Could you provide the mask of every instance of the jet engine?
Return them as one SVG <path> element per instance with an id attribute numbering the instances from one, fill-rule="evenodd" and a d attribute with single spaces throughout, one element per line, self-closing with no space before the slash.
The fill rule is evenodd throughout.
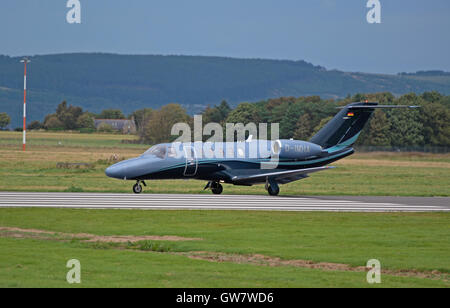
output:
<path id="1" fill-rule="evenodd" d="M 273 141 L 272 150 L 273 155 L 282 159 L 296 159 L 300 160 L 308 158 L 322 156 L 323 150 L 321 146 L 308 142 L 304 141 L 292 140 L 278 140 L 274 142 Z"/>

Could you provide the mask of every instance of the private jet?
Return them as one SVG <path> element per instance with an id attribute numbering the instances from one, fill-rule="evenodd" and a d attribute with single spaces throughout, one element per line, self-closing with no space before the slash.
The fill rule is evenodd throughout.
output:
<path id="1" fill-rule="evenodd" d="M 375 110 L 379 108 L 417 108 L 417 106 L 402 106 L 398 105 L 390 106 L 365 101 L 350 104 L 344 107 L 316 134 L 309 141 L 293 140 L 261 140 L 253 139 L 251 135 L 248 140 L 243 142 L 216 142 L 168 143 L 155 145 L 138 157 L 117 163 L 107 168 L 105 172 L 108 177 L 136 182 L 133 187 L 133 192 L 139 195 L 143 190 L 142 185 L 147 186 L 146 181 L 155 180 L 180 179 L 193 179 L 207 182 L 205 189 L 210 189 L 214 195 L 223 193 L 223 184 L 250 186 L 260 184 L 264 185 L 269 195 L 274 196 L 280 194 L 280 185 L 307 178 L 310 174 L 335 168 L 327 165 L 351 155 L 355 152 L 353 146 L 360 135 L 362 130 Z"/>

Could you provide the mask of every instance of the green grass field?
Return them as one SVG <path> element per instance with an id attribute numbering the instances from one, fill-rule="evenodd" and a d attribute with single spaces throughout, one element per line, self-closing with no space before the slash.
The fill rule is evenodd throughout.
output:
<path id="1" fill-rule="evenodd" d="M 260 265 L 249 261 L 250 256 L 261 255 L 280 258 L 284 261 L 303 260 L 332 264 L 347 264 L 351 266 L 364 266 L 369 259 L 375 258 L 381 261 L 382 269 L 391 272 L 382 275 L 381 287 L 449 287 L 450 257 L 449 214 L 394 214 L 324 213 L 248 212 L 205 211 L 149 211 L 38 209 L 0 209 L 0 226 L 63 232 L 68 233 L 86 233 L 100 235 L 168 235 L 198 239 L 193 241 L 162 241 L 163 252 L 145 251 L 141 249 L 131 249 L 129 244 L 84 243 L 80 240 L 59 240 L 55 238 L 43 239 L 37 234 L 27 237 L 12 237 L 6 232 L 0 232 L 0 287 L 62 287 L 69 286 L 65 280 L 67 260 L 74 258 L 80 260 L 82 268 L 82 287 L 282 287 L 372 287 L 366 281 L 366 273 L 347 270 L 336 270 L 314 269 L 288 264 Z M 212 260 L 191 258 L 200 252 L 204 254 L 221 254 L 222 259 Z M 431 277 L 421 277 L 426 272 Z M 409 275 L 404 278 L 401 273 Z"/>
<path id="2" fill-rule="evenodd" d="M 69 191 L 130 193 L 133 183 L 107 178 L 104 174 L 104 170 L 109 164 L 108 159 L 115 154 L 122 158 L 129 158 L 137 156 L 146 150 L 148 146 L 122 143 L 122 140 L 131 140 L 134 136 L 95 134 L 31 132 L 28 135 L 28 150 L 24 154 L 21 150 L 21 133 L 0 132 L 0 191 Z M 281 195 L 386 195 L 409 196 L 450 196 L 450 155 L 387 153 L 365 153 L 355 155 L 335 163 L 336 169 L 314 174 L 310 178 L 281 186 Z M 151 193 L 203 193 L 204 182 L 178 180 L 180 181 L 159 181 L 151 182 L 144 192 Z M 266 194 L 263 186 L 245 187 L 227 186 L 224 187 L 224 194 Z M 70 169 L 57 168 L 57 162 L 84 163 L 92 163 L 92 168 Z"/>
<path id="3" fill-rule="evenodd" d="M 450 287 L 450 216 L 446 213 L 319 213 L 224 211 L 150 211 L 43 209 L 0 209 L 0 287 L 273 287 Z M 110 179 L 103 174 L 110 157 L 115 154 L 122 158 L 137 156 L 148 146 L 122 143 L 122 139 L 133 140 L 134 136 L 92 134 L 29 132 L 27 152 L 21 152 L 21 133 L 0 132 L 0 191 L 45 191 L 130 192 L 132 183 Z M 386 153 L 366 153 L 355 155 L 334 164 L 336 169 L 312 175 L 309 179 L 282 186 L 282 195 L 388 195 L 411 196 L 450 196 L 450 155 Z M 204 193 L 202 181 L 151 181 L 145 193 Z M 197 239 L 188 241 L 158 240 L 132 240 L 122 243 L 103 241 L 85 242 L 82 236 L 67 237 L 76 233 L 111 236 L 177 236 Z M 357 269 L 373 258 L 380 260 L 383 272 L 381 285 L 369 285 L 366 281 L 366 272 Z M 67 260 L 80 259 L 82 270 L 82 285 L 70 285 L 65 281 Z M 266 194 L 262 186 L 248 187 L 224 186 L 226 194 Z M 75 169 L 56 168 L 58 162 L 89 163 L 90 167 Z M 44 233 L 40 231 L 63 232 L 65 236 Z M 34 229 L 19 231 L 10 228 Z"/>

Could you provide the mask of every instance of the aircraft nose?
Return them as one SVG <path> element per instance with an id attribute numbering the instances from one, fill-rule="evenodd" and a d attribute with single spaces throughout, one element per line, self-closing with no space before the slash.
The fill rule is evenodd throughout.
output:
<path id="1" fill-rule="evenodd" d="M 123 171 L 123 167 L 122 167 L 118 165 L 112 165 L 105 170 L 105 173 L 108 177 L 120 179 L 124 179 L 125 175 Z"/>
<path id="2" fill-rule="evenodd" d="M 142 176 L 151 172 L 152 166 L 152 162 L 146 159 L 137 158 L 132 159 L 120 162 L 109 167 L 105 170 L 105 174 L 109 177 L 124 180 L 130 180 L 138 178 Z"/>

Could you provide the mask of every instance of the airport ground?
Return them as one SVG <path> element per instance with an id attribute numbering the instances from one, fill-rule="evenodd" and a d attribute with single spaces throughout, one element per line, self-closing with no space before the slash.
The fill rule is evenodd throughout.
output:
<path id="1" fill-rule="evenodd" d="M 69 287 L 66 281 L 66 261 L 77 258 L 81 263 L 81 287 L 450 287 L 450 270 L 449 249 L 450 245 L 448 213 L 338 213 L 316 212 L 201 211 L 84 210 L 65 209 L 0 209 L 0 287 Z M 379 259 L 382 267 L 382 284 L 368 285 L 364 268 L 368 260 Z"/>
<path id="2" fill-rule="evenodd" d="M 21 148 L 21 133 L 0 132 L 0 191 L 109 192 L 130 193 L 133 183 L 108 178 L 103 174 L 106 167 L 114 162 L 109 159 L 115 155 L 121 159 L 135 157 L 144 152 L 149 146 L 123 143 L 122 140 L 133 140 L 135 136 L 114 135 L 31 132 L 28 135 L 28 145 L 25 154 Z M 392 153 L 357 153 L 352 156 L 333 164 L 336 169 L 314 174 L 310 178 L 281 186 L 281 195 L 326 195 L 381 196 L 450 196 L 450 154 Z M 179 180 L 181 181 L 151 181 L 144 192 L 151 193 L 211 193 L 203 190 L 204 182 Z M 263 186 L 241 187 L 225 185 L 224 194 L 266 194 Z M 88 165 L 75 166 L 70 163 L 83 163 Z"/>
<path id="3" fill-rule="evenodd" d="M 450 213 L 353 213 L 254 211 L 186 211 L 98 210 L 31 208 L 1 208 L 0 214 L 0 287 L 68 287 L 66 261 L 74 258 L 80 260 L 82 269 L 82 287 L 283 287 L 450 287 Z M 145 150 L 145 146 L 120 142 L 133 136 L 30 132 L 28 152 L 21 152 L 20 133 L 0 132 L 0 191 L 107 192 L 130 193 L 131 183 L 105 178 L 103 171 L 114 154 L 122 158 L 137 156 Z M 369 196 L 450 196 L 450 155 L 386 153 L 362 153 L 336 163 L 337 168 L 282 187 L 282 196 L 328 195 Z M 204 183 L 195 181 L 162 181 L 150 183 L 146 193 L 203 193 Z M 366 281 L 365 262 L 374 258 L 380 260 L 383 272 L 381 285 L 369 285 Z M 266 194 L 263 187 L 242 187 L 224 186 L 226 194 Z M 60 163 L 86 163 L 77 168 Z"/>

